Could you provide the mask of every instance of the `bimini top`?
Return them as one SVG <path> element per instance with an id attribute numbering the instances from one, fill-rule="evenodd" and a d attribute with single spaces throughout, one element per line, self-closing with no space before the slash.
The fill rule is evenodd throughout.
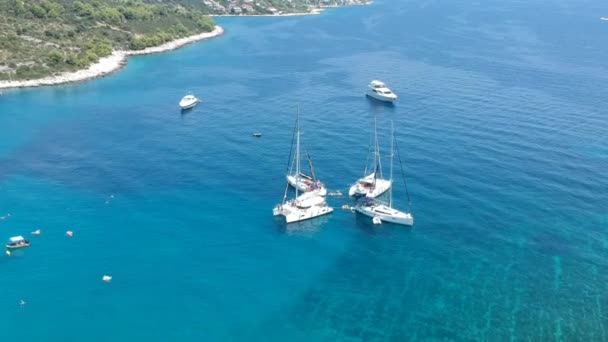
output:
<path id="1" fill-rule="evenodd" d="M 23 241 L 25 240 L 23 236 L 15 236 L 10 238 L 10 241 L 14 243 L 17 242 Z"/>

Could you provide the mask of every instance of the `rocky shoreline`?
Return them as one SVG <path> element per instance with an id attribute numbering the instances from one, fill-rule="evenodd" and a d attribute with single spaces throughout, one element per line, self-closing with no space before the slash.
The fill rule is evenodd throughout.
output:
<path id="1" fill-rule="evenodd" d="M 128 56 L 158 53 L 173 50 L 198 41 L 215 37 L 224 33 L 224 29 L 217 25 L 212 31 L 199 34 L 174 40 L 161 45 L 140 50 L 115 51 L 109 56 L 103 57 L 97 62 L 86 69 L 73 72 L 64 73 L 57 75 L 34 80 L 4 81 L 0 81 L 0 89 L 36 87 L 63 84 L 77 82 L 104 76 L 122 68 L 127 64 Z"/>

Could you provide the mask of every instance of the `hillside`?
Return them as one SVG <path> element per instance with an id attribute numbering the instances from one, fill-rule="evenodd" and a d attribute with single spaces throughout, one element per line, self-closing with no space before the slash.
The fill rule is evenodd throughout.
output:
<path id="1" fill-rule="evenodd" d="M 136 50 L 158 45 L 174 39 L 212 30 L 216 24 L 201 9 L 171 4 L 157 3 L 153 4 L 134 1 L 115 1 L 109 0 L 83 1 L 55 0 L 0 0 L 0 80 L 13 79 L 13 80 L 38 78 L 56 73 L 81 69 L 110 54 L 113 49 L 132 49 Z"/>
<path id="2" fill-rule="evenodd" d="M 245 15 L 299 13 L 308 13 L 325 6 L 349 5 L 367 3 L 365 0 L 156 0 L 0 0 L 0 80 L 28 80 L 83 69 L 116 50 L 139 50 L 184 37 L 213 30 L 215 23 L 208 15 Z"/>

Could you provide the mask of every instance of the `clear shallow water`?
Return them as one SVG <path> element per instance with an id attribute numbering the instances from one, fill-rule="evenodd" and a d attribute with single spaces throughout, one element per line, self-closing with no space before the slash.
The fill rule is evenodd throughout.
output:
<path id="1" fill-rule="evenodd" d="M 127 68 L 106 78 L 69 86 L 7 92 L 0 99 L 0 215 L 12 214 L 0 222 L 1 238 L 42 230 L 30 249 L 0 260 L 0 326 L 5 338 L 33 341 L 222 340 L 368 341 L 449 339 L 456 340 L 608 340 L 608 155 L 605 85 L 608 78 L 608 25 L 598 19 L 608 6 L 598 1 L 552 1 L 464 2 L 404 1 L 328 11 L 320 16 L 277 18 L 219 18 L 228 33 L 222 37 L 166 54 L 132 58 Z M 295 109 L 299 105 L 303 118 L 303 141 L 315 160 L 317 171 L 332 190 L 343 190 L 362 173 L 372 115 L 385 124 L 394 119 L 412 196 L 417 225 L 412 230 L 389 225 L 378 226 L 339 208 L 348 198 L 330 197 L 336 211 L 329 217 L 287 229 L 272 218 L 270 209 L 280 198 Z M 401 96 L 394 108 L 376 104 L 360 94 L 372 78 L 384 79 Z M 182 116 L 175 105 L 187 90 L 203 96 L 203 105 Z M 405 205 L 403 187 L 395 187 L 396 202 Z M 115 276 L 111 285 L 100 282 L 105 272 Z M 67 228 L 76 231 L 73 239 L 63 237 Z M 250 137 L 255 130 L 265 134 L 260 140 Z M 381 133 L 386 146 L 388 130 Z"/>

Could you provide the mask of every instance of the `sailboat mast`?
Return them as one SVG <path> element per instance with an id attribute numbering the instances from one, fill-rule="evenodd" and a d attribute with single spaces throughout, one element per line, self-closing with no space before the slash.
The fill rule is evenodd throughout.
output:
<path id="1" fill-rule="evenodd" d="M 391 123 L 391 141 L 390 170 L 390 179 L 391 185 L 389 188 L 389 207 L 393 208 L 392 207 L 392 191 L 393 185 L 392 187 L 393 177 L 393 168 L 394 148 L 394 124 L 392 120 Z"/>
<path id="2" fill-rule="evenodd" d="M 300 174 L 300 136 L 299 115 L 299 106 L 297 110 L 296 125 L 297 129 L 296 134 L 296 187 L 295 185 L 296 199 L 298 196 L 298 185 L 297 187 L 298 178 Z"/>
<path id="3" fill-rule="evenodd" d="M 377 118 L 378 117 L 374 116 L 374 168 L 374 185 L 375 187 L 376 180 L 378 177 L 378 171 L 380 174 L 380 178 L 382 178 L 382 171 L 378 140 L 377 131 Z"/>

